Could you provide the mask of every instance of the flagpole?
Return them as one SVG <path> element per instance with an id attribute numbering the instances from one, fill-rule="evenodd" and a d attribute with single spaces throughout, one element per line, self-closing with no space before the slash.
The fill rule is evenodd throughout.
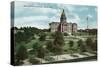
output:
<path id="1" fill-rule="evenodd" d="M 87 19 L 87 36 L 88 34 L 88 30 L 89 32 L 88 27 L 88 18 L 89 20 L 88 15 L 86 21 Z"/>

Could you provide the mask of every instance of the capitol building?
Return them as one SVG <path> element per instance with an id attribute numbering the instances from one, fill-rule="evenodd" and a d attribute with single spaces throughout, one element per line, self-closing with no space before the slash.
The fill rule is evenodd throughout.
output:
<path id="1" fill-rule="evenodd" d="M 61 22 L 55 22 L 49 23 L 50 29 L 51 32 L 55 32 L 58 31 L 62 32 L 67 33 L 70 35 L 73 33 L 76 33 L 77 31 L 77 24 L 72 22 L 74 22 L 74 21 L 69 23 L 68 21 L 67 23 L 67 19 L 64 11 L 64 9 L 61 14 L 60 21 Z"/>

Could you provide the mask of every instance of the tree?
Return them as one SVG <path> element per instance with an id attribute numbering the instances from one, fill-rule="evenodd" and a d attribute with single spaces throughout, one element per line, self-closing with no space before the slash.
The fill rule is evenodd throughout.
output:
<path id="1" fill-rule="evenodd" d="M 24 41 L 23 37 L 24 39 L 24 36 L 22 32 L 19 32 L 15 34 L 15 42 L 21 43 L 20 42 Z"/>
<path id="2" fill-rule="evenodd" d="M 46 49 L 47 49 L 51 52 L 53 52 L 53 42 L 51 41 L 47 41 L 46 45 L 47 45 Z"/>
<path id="3" fill-rule="evenodd" d="M 73 41 L 69 41 L 69 47 L 71 47 L 72 48 L 74 44 L 74 42 Z"/>
<path id="4" fill-rule="evenodd" d="M 46 37 L 45 33 L 41 33 L 39 40 L 42 41 L 43 41 L 47 38 Z"/>
<path id="5" fill-rule="evenodd" d="M 64 39 L 62 33 L 58 31 L 54 33 L 56 34 L 55 35 L 53 43 L 53 52 L 57 54 L 61 54 L 63 50 L 64 43 Z"/>
<path id="6" fill-rule="evenodd" d="M 85 52 L 86 50 L 85 46 L 82 40 L 80 40 L 76 43 L 78 43 L 78 47 L 80 51 L 81 52 Z"/>
<path id="7" fill-rule="evenodd" d="M 89 29 L 89 34 L 92 35 L 97 35 L 97 29 Z"/>
<path id="8" fill-rule="evenodd" d="M 91 46 L 91 48 L 93 51 L 97 51 L 97 40 L 95 40 Z"/>
<path id="9" fill-rule="evenodd" d="M 72 47 L 74 46 L 74 42 L 73 41 L 69 41 L 69 49 L 72 56 L 73 48 Z"/>
<path id="10" fill-rule="evenodd" d="M 38 49 L 37 53 L 38 51 L 37 57 L 41 58 L 45 58 L 44 57 L 46 54 L 46 49 L 42 46 Z"/>
<path id="11" fill-rule="evenodd" d="M 17 62 L 20 62 L 18 63 L 22 62 L 22 60 L 26 59 L 28 56 L 27 49 L 24 47 L 26 46 L 20 45 L 16 53 L 16 58 Z"/>
<path id="12" fill-rule="evenodd" d="M 44 45 L 43 45 L 38 42 L 37 42 L 33 44 L 32 52 L 34 55 L 35 56 L 41 58 L 43 58 L 44 57 L 46 53 L 46 49 L 44 47 Z"/>
<path id="13" fill-rule="evenodd" d="M 92 48 L 93 42 L 91 38 L 87 38 L 86 43 L 87 50 L 92 50 Z"/>
<path id="14" fill-rule="evenodd" d="M 64 36 L 68 36 L 68 33 L 64 33 Z"/>
<path id="15" fill-rule="evenodd" d="M 54 36 L 55 40 L 54 38 L 54 43 L 57 43 L 61 45 L 64 45 L 64 38 L 62 33 L 58 31 L 56 32 L 55 33 L 55 38 Z"/>
<path id="16" fill-rule="evenodd" d="M 37 52 L 40 48 L 42 46 L 38 43 L 40 42 L 35 42 L 32 47 L 32 51 L 31 51 L 34 56 L 37 56 Z"/>
<path id="17" fill-rule="evenodd" d="M 97 51 L 97 41 L 96 39 L 93 46 L 93 50 L 96 51 Z"/>

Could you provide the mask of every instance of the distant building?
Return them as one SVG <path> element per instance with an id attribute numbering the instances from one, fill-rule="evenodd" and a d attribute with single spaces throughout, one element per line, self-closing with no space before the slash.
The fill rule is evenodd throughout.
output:
<path id="1" fill-rule="evenodd" d="M 59 23 L 57 22 L 53 22 L 49 24 L 50 26 L 50 31 L 53 32 L 57 31 L 58 29 Z"/>
<path id="2" fill-rule="evenodd" d="M 75 23 L 69 23 L 68 24 L 67 19 L 65 15 L 64 10 L 63 11 L 60 18 L 60 22 L 53 22 L 49 24 L 50 26 L 50 31 L 53 32 L 58 31 L 66 33 L 71 34 L 74 32 L 74 33 L 77 32 L 77 24 Z"/>

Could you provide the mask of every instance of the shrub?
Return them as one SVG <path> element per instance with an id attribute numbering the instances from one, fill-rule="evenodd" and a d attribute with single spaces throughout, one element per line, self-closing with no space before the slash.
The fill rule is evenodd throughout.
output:
<path id="1" fill-rule="evenodd" d="M 80 40 L 76 43 L 78 43 L 78 47 L 81 52 L 85 52 L 86 50 L 85 46 L 82 40 Z"/>
<path id="2" fill-rule="evenodd" d="M 68 36 L 68 33 L 64 33 L 64 36 Z"/>
<path id="3" fill-rule="evenodd" d="M 92 50 L 92 48 L 93 42 L 91 38 L 87 38 L 86 43 L 87 50 Z"/>
<path id="4" fill-rule="evenodd" d="M 69 41 L 69 50 L 71 55 L 73 52 L 73 48 L 72 47 L 74 46 L 74 42 L 73 41 Z"/>
<path id="5" fill-rule="evenodd" d="M 44 58 L 44 59 L 48 61 L 54 61 L 55 59 L 49 56 Z"/>
<path id="6" fill-rule="evenodd" d="M 35 42 L 32 47 L 32 50 L 29 52 L 35 56 L 37 56 L 38 52 L 38 50 L 39 50 L 41 46 L 39 42 Z"/>
<path id="7" fill-rule="evenodd" d="M 46 37 L 45 33 L 41 33 L 39 40 L 41 41 L 45 41 Z"/>
<path id="8" fill-rule="evenodd" d="M 69 41 L 69 47 L 72 48 L 74 44 L 74 42 L 73 41 Z"/>
<path id="9" fill-rule="evenodd" d="M 48 49 L 51 53 L 53 49 L 53 42 L 51 41 L 47 41 L 46 45 L 47 45 L 46 49 Z"/>
<path id="10" fill-rule="evenodd" d="M 35 64 L 40 64 L 41 63 L 40 60 L 39 60 L 35 58 L 30 58 L 29 61 L 30 63 Z"/>
<path id="11" fill-rule="evenodd" d="M 45 58 L 44 57 L 46 54 L 46 49 L 42 47 L 40 47 L 37 52 L 37 57 L 41 58 Z"/>
<path id="12" fill-rule="evenodd" d="M 95 40 L 91 46 L 91 48 L 93 51 L 97 51 L 97 40 Z"/>
<path id="13" fill-rule="evenodd" d="M 20 64 L 22 60 L 26 59 L 28 56 L 27 49 L 24 47 L 26 46 L 20 45 L 17 51 L 16 52 L 15 58 L 16 56 L 16 62 Z"/>

